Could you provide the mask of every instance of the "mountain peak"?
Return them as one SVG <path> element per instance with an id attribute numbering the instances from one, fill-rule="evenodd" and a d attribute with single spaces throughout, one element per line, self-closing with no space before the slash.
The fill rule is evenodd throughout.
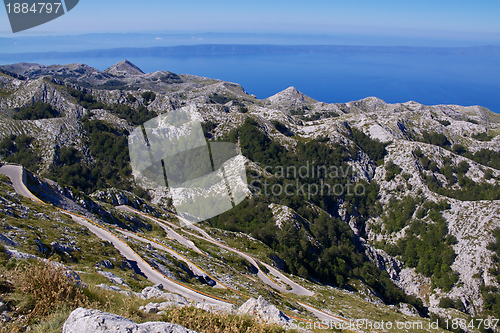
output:
<path id="1" fill-rule="evenodd" d="M 121 75 L 119 76 L 128 75 L 140 75 L 145 74 L 142 70 L 131 62 L 125 59 L 112 66 L 105 70 L 105 72 L 114 75 Z"/>
<path id="2" fill-rule="evenodd" d="M 306 95 L 302 93 L 294 87 L 290 86 L 284 90 L 266 99 L 273 105 L 278 106 L 278 105 L 291 107 L 294 106 L 300 106 L 316 102 L 315 100 Z"/>
<path id="3" fill-rule="evenodd" d="M 282 92 L 286 92 L 296 94 L 301 94 L 299 90 L 298 90 L 293 86 L 291 86 L 289 87 L 282 91 Z"/>

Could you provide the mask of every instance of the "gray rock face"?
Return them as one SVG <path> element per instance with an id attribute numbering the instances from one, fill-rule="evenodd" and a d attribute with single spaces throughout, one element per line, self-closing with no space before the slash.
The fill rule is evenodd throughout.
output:
<path id="1" fill-rule="evenodd" d="M 123 279 L 110 272 L 102 271 L 98 271 L 98 273 L 104 276 L 117 285 L 126 285 L 126 284 Z"/>
<path id="2" fill-rule="evenodd" d="M 72 312 L 63 327 L 63 333 L 86 333 L 90 332 L 99 333 L 99 332 L 114 333 L 197 333 L 196 332 L 174 324 L 162 322 L 149 322 L 141 324 L 137 324 L 128 319 L 112 314 L 90 309 L 78 308 Z"/>
<path id="3" fill-rule="evenodd" d="M 105 72 L 116 76 L 138 75 L 144 74 L 144 72 L 138 67 L 129 61 L 127 60 L 123 60 L 109 68 L 105 70 Z"/>
<path id="4" fill-rule="evenodd" d="M 8 237 L 0 233 L 0 243 L 2 243 L 8 246 L 15 246 L 13 247 L 19 246 L 19 244 L 12 240 Z"/>
<path id="5" fill-rule="evenodd" d="M 145 299 L 156 298 L 161 298 L 163 297 L 165 293 L 162 291 L 163 287 L 162 283 L 151 287 L 147 287 L 142 290 L 142 295 L 143 295 Z"/>
<path id="6" fill-rule="evenodd" d="M 372 246 L 368 244 L 364 244 L 365 253 L 370 260 L 381 270 L 385 270 L 393 280 L 396 280 L 400 272 L 403 265 L 399 260 L 395 259 L 390 256 L 384 251 L 380 249 L 377 249 Z"/>
<path id="7" fill-rule="evenodd" d="M 81 250 L 77 247 L 76 248 L 76 243 L 75 241 L 71 241 L 73 242 L 63 244 L 58 242 L 53 242 L 49 245 L 51 245 L 53 250 L 56 251 L 64 252 L 68 253 Z"/>
<path id="8" fill-rule="evenodd" d="M 188 300 L 182 296 L 176 294 L 168 293 L 163 292 L 163 286 L 162 284 L 158 284 L 151 287 L 145 287 L 139 295 L 143 296 L 140 298 L 147 299 L 158 298 L 168 300 L 168 301 L 176 303 L 180 305 L 184 305 L 188 304 Z"/>
<path id="9" fill-rule="evenodd" d="M 0 312 L 2 312 L 6 310 L 7 310 L 7 304 L 3 302 L 3 301 L 0 297 Z"/>
<path id="10" fill-rule="evenodd" d="M 143 306 L 142 306 L 138 309 L 147 313 L 157 313 L 161 311 L 165 310 L 169 308 L 183 306 L 188 305 L 187 300 L 184 299 L 184 301 L 181 300 L 180 302 L 176 301 L 168 301 L 160 303 L 148 303 L 147 305 Z M 182 299 L 184 297 L 178 296 Z"/>
<path id="11" fill-rule="evenodd" d="M 409 304 L 405 303 L 399 303 L 398 305 L 399 311 L 405 315 L 409 316 L 420 317 L 420 315 L 417 309 L 413 306 Z"/>
<path id="12" fill-rule="evenodd" d="M 99 265 L 106 268 L 110 269 L 114 268 L 113 262 L 112 264 L 111 261 L 107 260 L 104 260 L 100 262 Z"/>
<path id="13" fill-rule="evenodd" d="M 284 324 L 288 324 L 291 322 L 289 317 L 288 317 L 275 306 L 270 304 L 261 296 L 257 299 L 251 298 L 240 307 L 237 312 L 238 314 L 243 315 L 247 314 L 252 316 L 256 316 L 262 321 L 266 323 Z"/>
<path id="14" fill-rule="evenodd" d="M 40 259 L 40 258 L 34 255 L 22 252 L 12 249 L 7 249 L 6 252 L 11 258 L 19 259 L 23 260 L 32 259 Z"/>

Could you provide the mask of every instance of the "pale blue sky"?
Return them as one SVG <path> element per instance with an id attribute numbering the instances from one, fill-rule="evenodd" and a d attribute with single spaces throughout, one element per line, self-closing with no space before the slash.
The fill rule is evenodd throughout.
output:
<path id="1" fill-rule="evenodd" d="M 416 1 L 394 0 L 312 0 L 308 1 L 286 0 L 267 0 L 241 1 L 218 0 L 206 1 L 196 0 L 176 1 L 154 0 L 137 1 L 127 0 L 80 0 L 79 4 L 70 12 L 60 18 L 41 26 L 29 30 L 29 34 L 77 34 L 115 32 L 122 33 L 133 32 L 240 32 L 347 35 L 392 36 L 414 38 L 440 38 L 463 39 L 481 44 L 500 44 L 500 0 L 420 0 Z M 10 28 L 5 9 L 0 11 L 0 33 L 2 37 L 9 37 Z"/>

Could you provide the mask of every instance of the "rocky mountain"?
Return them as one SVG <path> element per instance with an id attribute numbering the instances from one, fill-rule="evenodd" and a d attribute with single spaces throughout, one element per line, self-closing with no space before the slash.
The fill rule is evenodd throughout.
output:
<path id="1" fill-rule="evenodd" d="M 142 70 L 129 61 L 128 60 L 124 60 L 103 71 L 114 76 L 140 75 L 145 74 Z"/>
<path id="2" fill-rule="evenodd" d="M 249 94 L 238 84 L 168 72 L 143 73 L 137 66 L 125 60 L 102 72 L 83 64 L 45 66 L 25 63 L 0 66 L 0 159 L 4 162 L 23 164 L 34 174 L 31 187 L 42 197 L 49 190 L 66 199 L 54 201 L 46 194 L 44 200 L 71 211 L 78 211 L 65 201 L 70 200 L 83 209 L 95 223 L 141 233 L 156 239 L 162 234 L 150 218 L 175 219 L 171 190 L 135 181 L 130 167 L 126 138 L 135 127 L 157 116 L 187 105 L 194 106 L 201 116 L 208 141 L 227 141 L 236 143 L 243 153 L 249 182 L 254 181 L 244 202 L 232 210 L 199 225 L 198 235 L 182 234 L 215 258 L 224 258 L 235 271 L 225 272 L 223 263 L 214 259 L 206 268 L 231 289 L 253 293 L 254 299 L 266 293 L 236 276 L 239 269 L 258 278 L 256 266 L 249 261 L 241 262 L 223 247 L 217 249 L 206 240 L 214 237 L 241 251 L 251 251 L 263 264 L 280 269 L 273 273 L 267 272 L 276 281 L 269 285 L 276 291 L 296 290 L 286 279 L 292 279 L 316 294 L 285 308 L 295 314 L 309 311 L 301 302 L 321 299 L 323 311 L 345 318 L 375 316 L 381 303 L 393 315 L 472 319 L 494 317 L 498 312 L 499 263 L 500 189 L 500 116 L 480 106 L 423 105 L 413 101 L 391 104 L 374 97 L 347 103 L 328 104 L 314 100 L 291 87 L 262 101 Z M 150 263 L 180 281 L 189 281 L 175 259 L 155 251 L 128 234 Z M 23 204 L 16 204 L 14 211 L 5 204 L 0 214 L 17 220 Z M 152 217 L 125 212 L 116 207 L 125 204 Z M 23 233 L 9 231 L 11 241 L 19 243 Z M 184 251 L 188 259 L 197 261 L 192 248 Z M 293 188 L 290 194 L 271 190 Z M 343 305 L 334 305 L 335 298 L 343 298 Z M 287 301 L 275 301 L 282 310 Z M 361 301 L 360 306 L 345 299 Z"/>

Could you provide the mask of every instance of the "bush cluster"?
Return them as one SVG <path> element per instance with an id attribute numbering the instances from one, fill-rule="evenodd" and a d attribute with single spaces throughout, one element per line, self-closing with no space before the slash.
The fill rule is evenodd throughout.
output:
<path id="1" fill-rule="evenodd" d="M 13 119 L 22 120 L 31 120 L 48 119 L 57 117 L 60 114 L 55 110 L 53 109 L 51 105 L 46 103 L 40 102 L 35 102 L 33 106 L 18 109 L 14 110 L 17 112 L 13 115 Z"/>
<path id="2" fill-rule="evenodd" d="M 311 202 L 330 213 L 319 213 L 309 205 L 306 198 L 300 195 L 259 196 L 243 202 L 235 208 L 208 221 L 212 226 L 223 229 L 248 233 L 271 247 L 285 262 L 288 272 L 307 278 L 311 276 L 326 282 L 341 286 L 345 286 L 351 278 L 361 278 L 381 294 L 385 301 L 394 304 L 400 302 L 412 303 L 418 308 L 422 308 L 421 302 L 407 296 L 391 282 L 386 272 L 380 271 L 365 257 L 362 250 L 357 244 L 357 238 L 347 224 L 341 220 L 338 214 L 339 200 L 344 201 L 349 215 L 359 216 L 361 225 L 364 219 L 381 214 L 381 208 L 378 202 L 378 185 L 374 183 L 364 183 L 366 190 L 364 196 L 347 195 L 337 198 L 333 196 L 319 195 L 311 198 Z M 295 151 L 289 151 L 270 139 L 259 130 L 258 123 L 248 118 L 242 127 L 229 133 L 224 141 L 239 142 L 243 155 L 263 166 L 294 166 L 298 168 L 307 164 L 314 165 L 334 166 L 346 169 L 352 153 L 342 145 L 332 145 L 316 140 L 305 143 L 298 141 Z M 270 203 L 277 203 L 294 209 L 299 215 L 298 219 L 303 219 L 300 229 L 287 223 L 278 228 L 273 220 L 271 211 L 268 207 Z M 270 185 L 277 184 L 285 185 L 289 182 L 299 182 L 299 184 L 317 184 L 321 181 L 333 183 L 346 183 L 351 181 L 350 176 L 346 178 L 328 179 L 316 174 L 305 178 L 271 177 L 266 179 Z M 371 140 L 361 132 L 354 130 L 354 135 L 359 146 L 374 158 L 381 159 L 385 153 L 385 146 L 377 141 Z M 309 234 L 319 243 L 313 244 L 310 240 Z M 249 180 L 258 176 L 249 172 Z"/>
<path id="3" fill-rule="evenodd" d="M 105 123 L 99 120 L 91 120 L 83 119 L 84 127 L 87 133 L 89 141 L 89 151 L 94 161 L 92 165 L 87 165 L 83 160 L 83 156 L 81 152 L 72 147 L 57 148 L 57 160 L 55 164 L 51 166 L 50 171 L 48 176 L 62 184 L 70 186 L 83 192 L 88 194 L 93 192 L 98 189 L 110 187 L 126 190 L 132 190 L 131 175 L 131 169 L 129 163 L 129 159 L 127 133 L 123 131 L 118 131 L 112 128 Z"/>
<path id="4" fill-rule="evenodd" d="M 399 239 L 396 245 L 389 245 L 385 246 L 388 253 L 393 256 L 401 256 L 402 260 L 410 267 L 415 267 L 416 271 L 430 277 L 434 287 L 439 287 L 446 291 L 450 290 L 458 279 L 457 275 L 450 267 L 456 256 L 452 246 L 456 243 L 456 238 L 449 234 L 446 221 L 443 217 L 441 212 L 451 207 L 444 201 L 438 203 L 426 202 L 417 210 L 416 219 L 411 220 L 417 202 L 423 202 L 423 200 L 406 197 L 402 204 L 397 204 L 389 211 L 388 216 L 392 214 L 397 217 L 401 224 L 397 225 L 399 228 L 402 224 L 411 226 L 406 231 L 405 237 Z M 399 213 L 400 206 L 403 206 L 403 212 Z M 427 221 L 422 220 L 427 216 Z"/>
<path id="5" fill-rule="evenodd" d="M 420 149 L 416 149 L 414 153 L 417 158 L 424 169 L 434 173 L 438 172 L 446 177 L 446 184 L 441 183 L 434 175 L 426 175 L 422 172 L 422 177 L 426 182 L 430 190 L 442 195 L 466 201 L 485 200 L 496 200 L 500 199 L 500 186 L 491 184 L 486 182 L 478 183 L 467 177 L 466 174 L 470 166 L 468 162 L 464 161 L 460 162 L 457 166 L 453 166 L 451 158 L 444 158 L 442 167 L 438 167 L 436 162 L 432 162 L 428 157 L 424 155 Z M 489 150 L 482 150 L 468 157 L 474 160 L 485 162 L 488 157 L 492 158 L 487 164 L 497 163 L 496 158 L 499 158 L 498 164 L 500 161 L 500 154 Z M 455 152 L 461 152 L 462 156 L 468 154 L 463 146 L 457 146 L 456 144 L 453 148 Z M 485 171 L 485 178 L 488 179 L 492 177 L 492 172 Z M 448 188 L 458 183 L 459 189 Z"/>
<path id="6" fill-rule="evenodd" d="M 26 168 L 33 171 L 37 170 L 39 166 L 41 159 L 40 155 L 32 145 L 34 138 L 26 135 L 22 134 L 18 136 L 14 135 L 7 136 L 0 141 L 0 156 L 2 156 L 6 162 L 13 163 L 21 164 Z"/>

